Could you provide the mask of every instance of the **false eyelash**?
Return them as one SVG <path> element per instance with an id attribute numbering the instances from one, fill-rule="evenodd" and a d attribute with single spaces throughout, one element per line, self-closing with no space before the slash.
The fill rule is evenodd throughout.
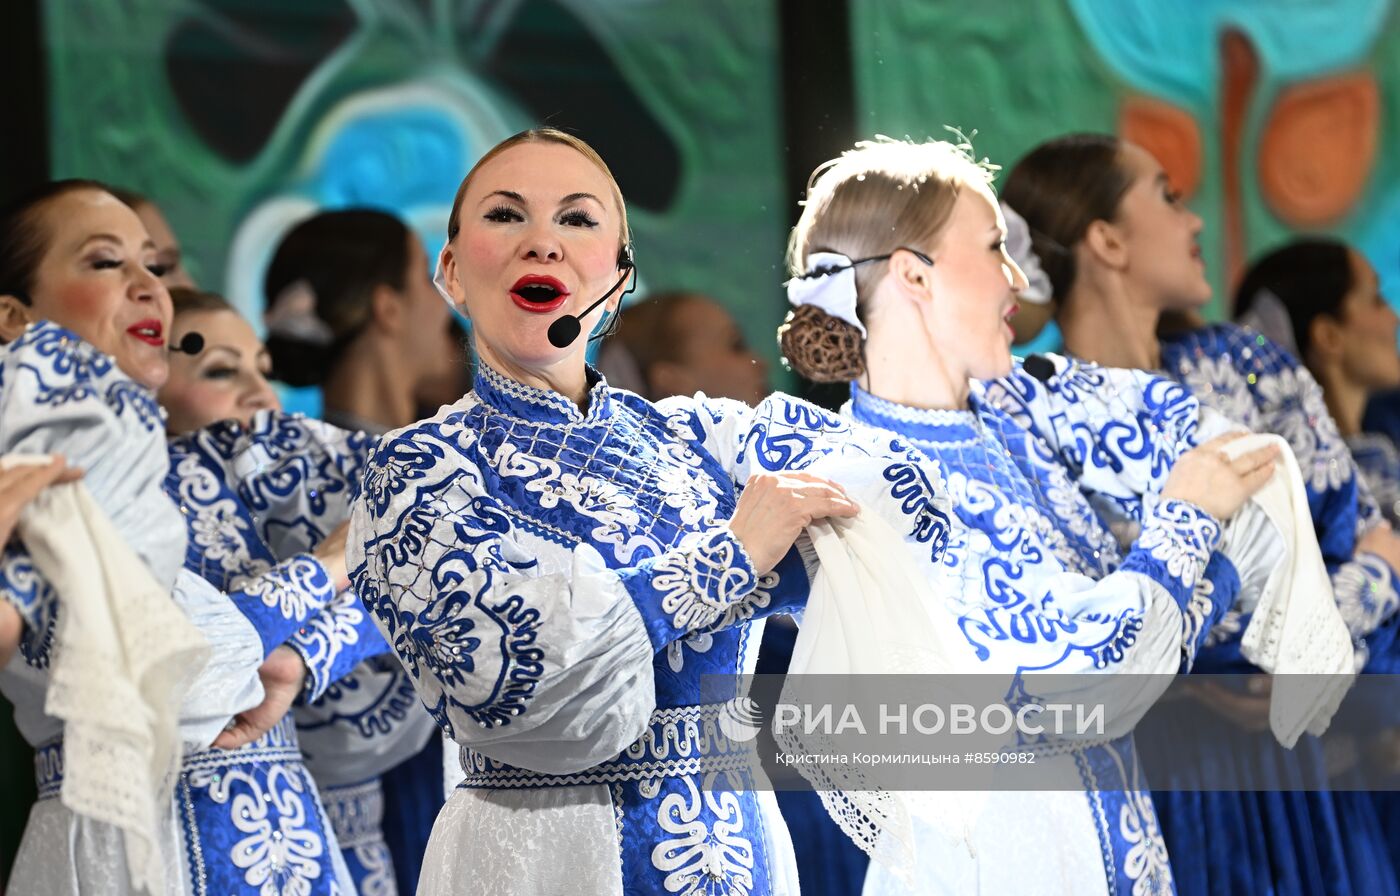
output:
<path id="1" fill-rule="evenodd" d="M 512 216 L 516 219 L 522 219 L 523 217 L 517 209 L 506 205 L 499 205 L 490 209 L 484 216 L 486 220 L 504 223 L 508 221 L 508 216 Z"/>
<path id="2" fill-rule="evenodd" d="M 561 215 L 559 219 L 562 223 L 569 223 L 573 220 L 580 221 L 585 226 L 590 228 L 596 227 L 598 222 L 590 215 L 586 212 L 581 210 L 570 210 Z"/>

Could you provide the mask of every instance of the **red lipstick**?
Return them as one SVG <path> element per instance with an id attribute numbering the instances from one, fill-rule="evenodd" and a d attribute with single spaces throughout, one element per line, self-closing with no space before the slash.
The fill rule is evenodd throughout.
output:
<path id="1" fill-rule="evenodd" d="M 545 275 L 527 275 L 522 277 L 511 287 L 510 294 L 515 304 L 523 310 L 535 313 L 546 313 L 556 311 L 566 303 L 570 294 L 561 281 L 553 277 Z"/>
<path id="2" fill-rule="evenodd" d="M 139 340 L 156 347 L 161 347 L 165 345 L 165 340 L 163 336 L 163 325 L 158 319 L 145 319 L 135 323 L 127 328 L 126 332 Z"/>

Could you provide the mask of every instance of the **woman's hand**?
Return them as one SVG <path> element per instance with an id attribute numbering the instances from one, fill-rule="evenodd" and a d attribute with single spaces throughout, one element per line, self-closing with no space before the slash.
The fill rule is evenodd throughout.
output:
<path id="1" fill-rule="evenodd" d="M 1400 536 L 1393 531 L 1388 524 L 1382 524 L 1367 532 L 1357 543 L 1356 550 L 1369 552 L 1381 558 L 1395 571 L 1400 571 Z"/>
<path id="2" fill-rule="evenodd" d="M 0 669 L 4 668 L 9 662 L 18 646 L 22 632 L 23 621 L 17 609 L 6 600 L 0 598 Z"/>
<path id="3" fill-rule="evenodd" d="M 265 693 L 263 701 L 258 705 L 236 716 L 231 723 L 214 741 L 213 746 L 224 749 L 235 749 L 250 743 L 263 735 L 285 717 L 304 685 L 307 669 L 300 654 L 287 645 L 280 645 L 270 653 L 258 671 Z"/>
<path id="4" fill-rule="evenodd" d="M 0 470 L 0 547 L 9 541 L 23 508 L 45 488 L 53 484 L 74 481 L 82 477 L 82 470 L 69 468 L 62 457 L 54 456 L 48 464 L 39 465 L 21 464 Z"/>
<path id="5" fill-rule="evenodd" d="M 330 532 L 313 551 L 313 555 L 324 566 L 333 582 L 337 593 L 349 587 L 348 568 L 345 560 L 348 526 L 348 520 Z"/>
<path id="6" fill-rule="evenodd" d="M 860 508 L 837 483 L 799 471 L 775 474 L 755 474 L 748 479 L 728 527 L 745 548 L 757 574 L 770 572 L 788 551 L 806 526 L 813 521 L 829 517 L 855 517 Z"/>
<path id="7" fill-rule="evenodd" d="M 82 477 L 82 470 L 69 468 L 62 457 L 54 455 L 47 464 L 19 464 L 0 470 L 0 549 L 6 544 L 13 534 L 22 510 L 45 488 L 56 483 L 72 482 Z M 23 621 L 17 609 L 8 602 L 0 598 L 0 669 L 8 663 L 18 645 L 22 632 Z"/>
<path id="8" fill-rule="evenodd" d="M 1161 493 L 1161 497 L 1191 502 L 1222 522 L 1233 516 L 1253 494 L 1265 485 L 1273 473 L 1279 450 L 1276 445 L 1269 445 L 1230 460 L 1223 450 L 1226 445 L 1247 434 L 1238 432 L 1220 436 L 1189 451 L 1177 460 Z"/>

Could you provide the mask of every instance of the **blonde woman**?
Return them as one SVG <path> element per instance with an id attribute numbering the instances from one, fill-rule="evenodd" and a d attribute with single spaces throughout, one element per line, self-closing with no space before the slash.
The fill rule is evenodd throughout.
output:
<path id="1" fill-rule="evenodd" d="M 1132 697 L 1108 738 L 1098 743 L 1027 742 L 1043 769 L 1062 767 L 1082 791 L 995 792 L 962 843 L 927 825 L 919 836 L 919 873 L 912 883 L 872 864 L 865 893 L 1128 894 L 1171 891 L 1172 877 L 1130 728 L 1195 652 L 1234 594 L 1202 595 L 1202 582 L 1231 579 L 1221 548 L 1221 527 L 1272 474 L 1273 451 L 1265 449 L 1227 462 L 1219 451 L 1231 434 L 1195 446 L 1223 421 L 1202 417 L 1195 399 L 1175 383 L 1142 374 L 1042 358 L 1036 377 L 1011 359 L 1011 319 L 1026 279 L 1005 249 L 1006 226 L 991 187 L 991 172 L 961 147 L 943 142 L 865 142 L 815 172 L 790 244 L 789 298 L 796 307 L 781 331 L 784 354 L 800 374 L 820 382 L 851 383 L 850 417 L 898 434 L 924 453 L 945 478 L 962 525 L 933 574 L 967 650 L 956 659 L 959 672 L 1009 672 L 1026 692 L 1048 699 L 1034 673 L 1058 673 L 1084 690 L 1087 675 L 1131 675 Z M 1139 507 L 1140 533 L 1124 553 L 1079 489 Z M 1275 555 L 1252 562 L 1255 572 L 1267 570 Z M 1141 496 L 1156 496 L 1144 511 Z"/>

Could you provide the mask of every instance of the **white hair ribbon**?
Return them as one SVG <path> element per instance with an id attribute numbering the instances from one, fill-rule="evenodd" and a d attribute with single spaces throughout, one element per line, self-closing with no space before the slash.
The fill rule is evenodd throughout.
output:
<path id="1" fill-rule="evenodd" d="M 854 326 L 864 338 L 868 334 L 857 313 L 857 289 L 853 262 L 848 256 L 831 252 L 818 252 L 808 256 L 808 273 L 791 279 L 786 284 L 788 299 L 793 306 L 811 305 Z"/>
<path id="2" fill-rule="evenodd" d="M 1006 248 L 1009 254 L 1026 276 L 1028 287 L 1017 294 L 1019 299 L 1034 304 L 1044 304 L 1052 298 L 1052 287 L 1048 276 L 1042 268 L 1039 257 L 1034 250 L 1028 224 L 1020 214 L 1003 202 L 1001 206 L 1007 228 Z"/>
<path id="3" fill-rule="evenodd" d="M 1237 320 L 1240 325 L 1257 331 L 1296 357 L 1298 353 L 1296 337 L 1291 317 L 1281 299 L 1271 290 L 1264 288 L 1256 293 L 1248 311 L 1244 312 Z"/>
<path id="4" fill-rule="evenodd" d="M 276 296 L 264 316 L 264 322 L 269 334 L 291 339 L 304 343 L 321 346 L 330 345 L 334 340 L 334 333 L 330 326 L 316 315 L 316 294 L 306 279 L 299 279 L 285 286 Z"/>

